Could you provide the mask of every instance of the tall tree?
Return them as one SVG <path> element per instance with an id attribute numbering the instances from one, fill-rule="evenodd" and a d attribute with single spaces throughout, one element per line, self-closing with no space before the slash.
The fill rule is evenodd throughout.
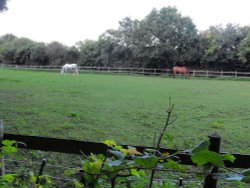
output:
<path id="1" fill-rule="evenodd" d="M 99 37 L 98 44 L 98 45 L 100 52 L 100 56 L 101 54 L 100 60 L 104 61 L 106 66 L 108 65 L 110 66 L 123 67 L 127 67 L 131 66 L 133 57 L 132 56 L 132 51 L 134 47 L 133 41 L 129 35 L 132 35 L 133 32 L 127 35 L 127 31 L 124 32 L 124 28 L 120 26 L 118 30 L 108 30 L 103 34 Z M 121 21 L 120 24 L 124 24 Z"/>
<path id="2" fill-rule="evenodd" d="M 246 27 L 247 33 L 245 37 L 240 43 L 238 56 L 240 61 L 242 62 L 244 66 L 242 67 L 245 67 L 245 70 L 250 70 L 250 27 Z"/>
<path id="3" fill-rule="evenodd" d="M 48 65 L 49 63 L 49 57 L 47 53 L 46 54 L 47 50 L 46 49 L 47 47 L 45 43 L 35 43 L 31 46 L 30 51 L 30 55 L 29 64 L 36 65 Z"/>
<path id="4" fill-rule="evenodd" d="M 150 13 L 142 22 L 140 27 L 141 31 L 139 32 L 140 38 L 137 53 L 140 57 L 144 57 L 144 61 L 147 67 L 155 67 L 157 68 L 167 66 L 171 67 L 174 64 L 183 64 L 190 65 L 197 60 L 198 48 L 199 37 L 195 26 L 192 21 L 189 17 L 184 17 L 179 13 L 178 13 L 176 8 L 170 7 L 166 7 L 159 10 L 153 9 Z"/>
<path id="5" fill-rule="evenodd" d="M 32 46 L 35 42 L 27 38 L 17 38 L 11 35 L 6 35 L 0 39 L 4 39 L 0 42 L 5 41 L 5 42 L 0 44 L 1 61 L 5 63 L 19 64 L 20 65 L 26 64 L 28 63 L 30 59 L 31 49 Z"/>
<path id="6" fill-rule="evenodd" d="M 11 34 L 7 34 L 5 35 L 0 37 L 0 62 L 8 63 L 13 62 L 14 57 L 16 48 L 15 49 L 15 45 L 12 43 L 16 38 L 17 40 L 17 37 Z"/>
<path id="7" fill-rule="evenodd" d="M 66 63 L 66 55 L 68 47 L 58 42 L 54 41 L 55 42 L 52 42 L 48 44 L 47 43 L 46 53 L 48 56 L 50 63 L 50 64 L 55 65 L 61 65 L 65 63 Z"/>
<path id="8" fill-rule="evenodd" d="M 77 43 L 77 48 L 79 49 L 80 53 L 80 58 L 79 56 L 80 64 L 80 65 L 85 66 L 100 66 L 97 63 L 97 57 L 99 56 L 99 52 L 97 46 L 97 42 L 92 40 L 84 40 L 86 41 L 81 41 Z"/>
<path id="9" fill-rule="evenodd" d="M 225 28 L 220 25 L 218 26 L 213 26 L 209 28 L 210 29 L 206 31 L 201 34 L 202 38 L 202 45 L 203 49 L 202 64 L 205 67 L 209 69 L 234 70 L 237 70 L 238 65 L 239 65 L 238 53 L 240 42 L 240 41 L 244 38 L 245 34 L 244 30 L 237 25 L 228 24 Z"/>

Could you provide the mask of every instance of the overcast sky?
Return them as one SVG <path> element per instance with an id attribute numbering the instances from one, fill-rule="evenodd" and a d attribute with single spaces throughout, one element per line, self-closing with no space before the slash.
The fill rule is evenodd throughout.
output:
<path id="1" fill-rule="evenodd" d="M 108 29 L 117 29 L 120 21 L 126 17 L 141 20 L 154 8 L 159 9 L 169 6 L 175 6 L 183 16 L 188 16 L 192 19 L 198 30 L 204 30 L 209 28 L 209 26 L 229 23 L 238 24 L 242 26 L 250 25 L 250 0 L 10 0 L 8 4 L 9 11 L 0 14 L 0 36 L 10 32 L 18 37 L 25 37 L 40 42 L 46 42 L 57 41 L 69 46 L 73 45 L 77 42 L 87 39 L 97 40 L 98 36 Z"/>

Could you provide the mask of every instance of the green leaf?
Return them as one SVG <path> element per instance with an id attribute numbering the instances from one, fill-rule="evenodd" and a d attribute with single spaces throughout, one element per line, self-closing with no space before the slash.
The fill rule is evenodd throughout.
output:
<path id="1" fill-rule="evenodd" d="M 154 167 L 158 162 L 159 158 L 155 156 L 145 155 L 140 157 L 135 157 L 135 159 L 134 159 L 136 164 L 139 165 L 143 167 L 149 168 L 149 169 Z"/>
<path id="2" fill-rule="evenodd" d="M 14 176 L 13 174 L 6 174 L 2 176 L 2 179 L 8 182 L 9 183 L 13 182 L 15 177 Z"/>
<path id="3" fill-rule="evenodd" d="M 233 163 L 236 158 L 231 154 L 223 154 L 222 156 L 222 160 L 226 160 L 232 162 Z"/>
<path id="4" fill-rule="evenodd" d="M 100 173 L 102 164 L 102 161 L 101 160 L 97 160 L 89 164 L 89 167 L 88 167 L 91 173 L 97 173 L 95 174 Z"/>
<path id="5" fill-rule="evenodd" d="M 89 168 L 88 168 L 90 164 L 91 163 L 87 160 L 84 160 L 83 163 L 83 169 L 85 172 L 89 172 Z"/>
<path id="6" fill-rule="evenodd" d="M 76 188 L 83 188 L 83 186 L 79 181 L 75 181 L 74 183 Z"/>
<path id="7" fill-rule="evenodd" d="M 8 154 L 15 153 L 17 152 L 17 148 L 12 146 L 3 146 L 2 149 L 4 153 L 4 154 Z"/>
<path id="8" fill-rule="evenodd" d="M 35 176 L 31 175 L 29 179 L 29 180 L 31 183 L 35 183 L 37 178 Z"/>
<path id="9" fill-rule="evenodd" d="M 113 147 L 113 146 L 117 146 L 116 142 L 112 140 L 105 140 L 103 143 L 108 146 Z"/>
<path id="10" fill-rule="evenodd" d="M 194 153 L 191 157 L 192 161 L 199 166 L 206 165 L 204 164 L 210 163 L 214 165 L 214 166 L 218 166 L 219 167 L 224 166 L 224 163 L 221 156 L 218 153 L 210 151 L 206 150 L 208 151 L 202 151 Z"/>
<path id="11" fill-rule="evenodd" d="M 135 176 L 140 177 L 140 175 L 138 171 L 136 170 L 138 169 L 132 169 L 131 168 L 130 173 Z"/>
<path id="12" fill-rule="evenodd" d="M 209 144 L 210 146 L 210 141 L 208 140 L 204 140 L 206 141 L 203 141 L 196 146 L 191 150 L 191 153 L 194 153 L 206 150 L 208 150 Z"/>
<path id="13" fill-rule="evenodd" d="M 97 159 L 99 159 L 103 161 L 104 161 L 105 157 L 103 154 L 98 154 L 97 157 Z"/>
<path id="14" fill-rule="evenodd" d="M 78 172 L 76 169 L 67 169 L 65 170 L 64 171 L 64 175 L 70 175 L 74 174 Z"/>
<path id="15" fill-rule="evenodd" d="M 182 165 L 171 159 L 168 159 L 166 163 L 163 164 L 165 168 L 170 169 L 174 169 L 178 170 L 182 172 L 185 172 L 186 170 L 183 165 Z"/>
<path id="16" fill-rule="evenodd" d="M 15 142 L 17 141 L 9 140 L 4 140 L 3 139 L 2 144 L 6 146 L 11 146 L 17 143 Z"/>

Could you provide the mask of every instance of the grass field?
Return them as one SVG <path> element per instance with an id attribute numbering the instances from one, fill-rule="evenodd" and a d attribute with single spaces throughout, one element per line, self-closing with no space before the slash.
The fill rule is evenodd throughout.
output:
<path id="1" fill-rule="evenodd" d="M 0 69 L 0 117 L 4 122 L 6 132 L 13 133 L 72 139 L 101 142 L 107 139 L 115 139 L 119 144 L 142 145 L 152 146 L 154 133 L 159 133 L 165 123 L 166 111 L 170 96 L 175 105 L 173 118 L 177 117 L 177 121 L 168 128 L 168 132 L 175 137 L 177 143 L 182 148 L 188 148 L 206 138 L 208 134 L 217 133 L 222 136 L 222 151 L 250 154 L 250 81 L 211 80 L 185 79 L 175 79 L 159 77 L 127 76 L 92 74 L 81 74 L 77 76 L 69 75 L 63 76 L 58 73 L 24 71 Z"/>

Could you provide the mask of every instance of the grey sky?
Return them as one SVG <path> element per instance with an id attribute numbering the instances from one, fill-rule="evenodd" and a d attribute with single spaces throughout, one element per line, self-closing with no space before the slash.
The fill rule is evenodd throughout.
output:
<path id="1" fill-rule="evenodd" d="M 140 20 L 144 18 L 154 8 L 158 9 L 169 6 L 175 6 L 182 15 L 191 17 L 198 30 L 204 30 L 209 28 L 209 26 L 229 23 L 238 24 L 242 26 L 250 25 L 250 13 L 249 9 L 250 1 L 246 0 L 160 0 L 69 0 L 10 0 L 8 4 L 9 11 L 0 14 L 0 24 L 1 22 L 0 36 L 7 33 L 11 33 L 19 37 L 26 37 L 39 42 L 46 42 L 57 41 L 67 45 L 73 45 L 78 41 L 82 41 L 86 39 L 91 39 L 96 40 L 98 36 L 110 28 L 117 29 L 120 21 L 125 17 L 129 17 Z"/>

